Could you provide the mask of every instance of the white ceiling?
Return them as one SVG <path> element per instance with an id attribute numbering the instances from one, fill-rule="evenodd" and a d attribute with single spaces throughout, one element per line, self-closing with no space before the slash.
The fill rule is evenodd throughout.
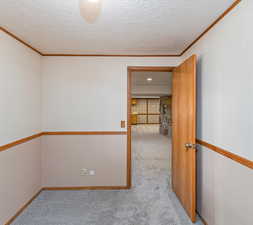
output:
<path id="1" fill-rule="evenodd" d="M 133 95 L 137 95 L 141 96 L 145 95 L 154 96 L 171 95 L 172 78 L 172 73 L 170 72 L 133 72 L 132 75 L 132 89 L 131 91 Z M 152 81 L 147 81 L 147 78 L 152 78 Z"/>
<path id="2" fill-rule="evenodd" d="M 161 86 L 169 86 L 171 85 L 172 77 L 172 73 L 170 72 L 152 72 L 146 71 L 144 72 L 132 72 L 132 85 L 135 86 L 143 85 L 148 86 L 152 86 L 156 85 Z M 147 81 L 147 78 L 152 78 L 152 81 Z"/>
<path id="3" fill-rule="evenodd" d="M 103 7 L 102 12 L 98 20 L 95 24 L 87 24 L 80 15 L 79 8 L 79 0 L 0 0 L 0 25 L 24 40 L 43 53 L 82 54 L 172 54 L 179 54 L 184 49 L 226 9 L 232 4 L 234 0 L 125 0 L 103 0 Z"/>

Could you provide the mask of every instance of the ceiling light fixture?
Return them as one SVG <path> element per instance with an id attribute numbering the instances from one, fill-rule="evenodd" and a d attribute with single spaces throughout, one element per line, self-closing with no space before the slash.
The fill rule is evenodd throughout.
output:
<path id="1" fill-rule="evenodd" d="M 147 81 L 152 81 L 152 78 L 147 78 Z"/>
<path id="2" fill-rule="evenodd" d="M 83 18 L 89 23 L 94 23 L 97 19 L 99 16 L 101 12 L 102 4 L 102 0 L 79 0 L 80 13 Z"/>

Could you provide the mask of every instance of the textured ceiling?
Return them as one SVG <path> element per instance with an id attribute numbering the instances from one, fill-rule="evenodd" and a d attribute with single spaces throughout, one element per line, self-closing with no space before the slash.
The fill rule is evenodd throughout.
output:
<path id="1" fill-rule="evenodd" d="M 150 72 L 146 71 L 148 72 L 132 72 L 132 93 L 135 97 L 138 96 L 162 96 L 171 94 L 172 80 L 172 73 L 170 72 Z M 152 81 L 147 81 L 147 78 L 152 78 Z"/>
<path id="2" fill-rule="evenodd" d="M 103 0 L 103 6 L 101 14 L 95 24 L 87 24 L 80 15 L 79 8 L 79 0 L 0 0 L 0 25 L 16 35 L 43 53 L 82 54 L 172 54 L 179 54 L 185 48 L 224 11 L 233 3 L 233 0 Z"/>

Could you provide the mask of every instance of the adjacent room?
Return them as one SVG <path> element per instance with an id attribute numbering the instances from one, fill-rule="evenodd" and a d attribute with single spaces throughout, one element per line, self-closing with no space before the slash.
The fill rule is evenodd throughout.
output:
<path id="1" fill-rule="evenodd" d="M 253 33 L 251 28 L 253 19 L 253 0 L 179 0 L 173 1 L 161 0 L 0 0 L 0 225 L 225 225 L 253 225 L 253 103 L 253 82 L 252 69 Z"/>
<path id="2" fill-rule="evenodd" d="M 171 172 L 172 126 L 171 122 L 172 104 L 172 72 L 141 71 L 132 73 L 131 98 L 131 127 L 132 135 L 131 139 L 132 145 L 132 188 L 136 191 L 135 198 L 144 195 L 148 202 L 142 201 L 146 205 L 152 205 L 149 215 L 155 219 L 155 215 L 157 216 L 155 224 L 159 224 L 159 220 L 163 220 L 163 224 L 176 224 L 185 222 L 184 213 L 177 213 L 177 210 L 183 210 L 177 202 L 171 187 Z"/>

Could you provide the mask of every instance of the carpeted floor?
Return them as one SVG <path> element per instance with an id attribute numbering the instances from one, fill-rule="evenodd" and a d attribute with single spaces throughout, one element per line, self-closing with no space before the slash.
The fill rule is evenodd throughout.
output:
<path id="1" fill-rule="evenodd" d="M 158 126 L 154 125 L 141 125 L 133 127 L 133 189 L 129 190 L 111 191 L 43 191 L 32 203 L 11 225 L 190 225 L 192 224 L 186 215 L 175 196 L 170 187 L 170 142 L 169 138 L 158 134 Z M 196 224 L 202 224 L 199 220 Z"/>

